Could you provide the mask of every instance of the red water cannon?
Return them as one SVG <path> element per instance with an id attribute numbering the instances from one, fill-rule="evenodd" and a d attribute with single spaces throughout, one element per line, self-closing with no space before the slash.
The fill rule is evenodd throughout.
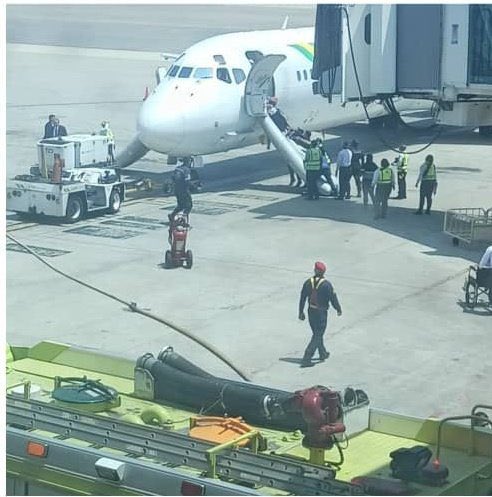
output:
<path id="1" fill-rule="evenodd" d="M 341 398 L 339 393 L 322 386 L 316 386 L 308 389 L 294 392 L 294 403 L 301 412 L 308 428 L 302 443 L 304 447 L 311 448 L 328 449 L 332 448 L 335 442 L 334 434 L 345 432 L 346 428 L 343 422 L 343 411 Z"/>

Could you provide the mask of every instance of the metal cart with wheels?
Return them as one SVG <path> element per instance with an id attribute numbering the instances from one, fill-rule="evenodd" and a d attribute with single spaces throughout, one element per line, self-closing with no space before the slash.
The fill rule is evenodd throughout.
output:
<path id="1" fill-rule="evenodd" d="M 444 226 L 443 231 L 451 236 L 454 245 L 458 245 L 460 241 L 470 244 L 474 242 L 492 242 L 492 208 L 487 209 L 481 208 L 460 208 L 446 211 L 444 221 Z"/>

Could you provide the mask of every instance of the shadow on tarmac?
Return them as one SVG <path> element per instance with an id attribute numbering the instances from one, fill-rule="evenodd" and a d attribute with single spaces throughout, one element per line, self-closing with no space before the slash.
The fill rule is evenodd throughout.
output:
<path id="1" fill-rule="evenodd" d="M 302 197 L 298 197 L 251 209 L 250 212 L 257 214 L 257 219 L 293 218 L 318 218 L 343 223 L 347 223 L 367 226 L 432 248 L 431 250 L 421 252 L 429 256 L 440 256 L 459 257 L 467 261 L 476 262 L 479 258 L 483 250 L 477 246 L 464 248 L 453 246 L 451 238 L 443 233 L 444 212 L 438 211 L 433 211 L 430 216 L 414 216 L 415 208 L 398 206 L 396 202 L 390 200 L 388 210 L 387 218 L 375 220 L 373 206 L 369 204 L 366 208 L 359 202 L 349 200 L 337 201 L 332 197 L 322 197 L 319 201 L 309 202 Z M 269 186 L 253 185 L 249 188 L 257 190 L 270 191 Z"/>
<path id="2" fill-rule="evenodd" d="M 460 300 L 455 303 L 460 307 L 461 307 L 464 314 L 472 314 L 478 316 L 490 316 L 492 313 L 492 306 L 488 306 L 486 301 L 480 302 L 473 308 L 468 307 L 465 302 Z"/>

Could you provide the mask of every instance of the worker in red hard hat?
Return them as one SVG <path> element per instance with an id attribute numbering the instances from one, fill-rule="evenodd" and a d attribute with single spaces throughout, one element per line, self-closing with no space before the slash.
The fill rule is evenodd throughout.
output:
<path id="1" fill-rule="evenodd" d="M 327 314 L 330 303 L 336 309 L 338 317 L 342 315 L 342 310 L 336 294 L 331 283 L 323 277 L 326 271 L 326 266 L 323 262 L 319 261 L 314 264 L 314 276 L 305 281 L 301 291 L 299 306 L 299 320 L 305 320 L 304 308 L 307 299 L 309 298 L 308 313 L 308 318 L 312 333 L 312 337 L 308 345 L 305 350 L 301 365 L 301 367 L 307 367 L 314 366 L 312 359 L 317 349 L 319 353 L 319 360 L 324 361 L 329 357 L 329 353 L 326 349 L 323 342 L 323 338 L 327 325 Z"/>

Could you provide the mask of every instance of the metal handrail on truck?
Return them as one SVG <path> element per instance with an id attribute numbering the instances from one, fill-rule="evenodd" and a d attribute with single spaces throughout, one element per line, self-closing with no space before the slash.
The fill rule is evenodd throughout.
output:
<path id="1" fill-rule="evenodd" d="M 492 208 L 487 209 L 483 208 L 457 208 L 448 210 L 445 214 L 443 232 L 452 236 L 453 244 L 458 245 L 460 240 L 469 244 L 476 242 L 492 242 Z"/>

